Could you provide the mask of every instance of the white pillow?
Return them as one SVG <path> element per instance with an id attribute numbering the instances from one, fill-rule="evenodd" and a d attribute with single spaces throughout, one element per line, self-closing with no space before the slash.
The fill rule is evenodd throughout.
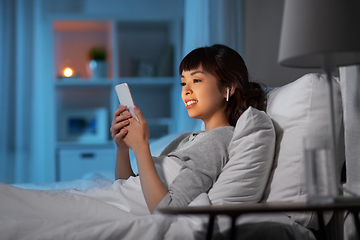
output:
<path id="1" fill-rule="evenodd" d="M 265 112 L 249 107 L 240 117 L 237 122 L 232 140 L 229 145 L 229 160 L 222 170 L 217 180 L 208 193 L 210 201 L 214 204 L 241 203 L 250 203 L 259 202 L 262 198 L 264 190 L 266 186 L 274 158 L 275 144 L 275 131 L 271 120 Z"/>
<path id="2" fill-rule="evenodd" d="M 286 201 L 303 202 L 307 200 L 307 193 L 304 172 L 303 147 L 303 138 L 311 133 L 319 134 L 325 136 L 329 134 L 329 118 L 328 85 L 324 75 L 316 74 L 307 74 L 295 81 L 286 85 L 270 91 L 268 97 L 267 113 L 273 121 L 275 127 L 277 140 L 276 145 L 276 154 L 273 168 L 264 198 L 267 202 Z M 335 117 L 336 133 L 339 149 L 339 155 L 344 152 L 344 147 L 342 129 L 342 106 L 340 88 L 338 82 L 334 80 Z M 314 216 L 310 213 L 291 213 L 290 216 L 296 221 L 305 226 L 316 228 L 315 222 L 311 221 Z M 341 168 L 344 158 L 339 161 L 339 168 Z"/>

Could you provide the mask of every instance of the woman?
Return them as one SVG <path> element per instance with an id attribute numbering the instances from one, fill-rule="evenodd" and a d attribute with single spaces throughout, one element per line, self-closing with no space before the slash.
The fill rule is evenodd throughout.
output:
<path id="1" fill-rule="evenodd" d="M 127 179 L 134 174 L 131 168 L 129 157 L 129 147 L 134 151 L 138 168 L 142 191 L 149 210 L 152 214 L 158 207 L 175 206 L 186 206 L 201 193 L 206 192 L 210 189 L 228 159 L 227 147 L 230 142 L 235 124 L 240 115 L 250 106 L 264 111 L 264 93 L 260 85 L 249 81 L 247 68 L 241 56 L 231 48 L 219 44 L 209 47 L 198 48 L 189 53 L 182 61 L 179 68 L 181 79 L 182 91 L 181 95 L 190 117 L 203 120 L 206 131 L 183 134 L 165 149 L 162 155 L 179 163 L 181 167 L 177 175 L 167 188 L 157 171 L 149 147 L 149 132 L 147 124 L 139 108 L 134 108 L 139 121 L 131 117 L 125 106 L 121 106 L 115 111 L 111 129 L 112 136 L 117 146 L 117 151 L 115 175 L 117 179 Z"/>

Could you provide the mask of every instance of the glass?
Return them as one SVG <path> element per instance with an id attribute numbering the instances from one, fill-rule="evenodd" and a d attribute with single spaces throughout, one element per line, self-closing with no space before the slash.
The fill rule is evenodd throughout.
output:
<path id="1" fill-rule="evenodd" d="M 333 203 L 337 194 L 338 190 L 336 182 L 336 174 L 333 153 L 331 146 L 330 137 L 313 136 L 309 136 L 304 139 L 304 148 L 305 170 L 306 181 L 308 193 L 308 200 L 307 198 L 309 204 L 316 204 Z"/>

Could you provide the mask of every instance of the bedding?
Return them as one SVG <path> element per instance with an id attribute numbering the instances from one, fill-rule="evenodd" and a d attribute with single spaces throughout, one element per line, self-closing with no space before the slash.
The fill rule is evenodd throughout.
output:
<path id="1" fill-rule="evenodd" d="M 0 184 L 0 227 L 1 239 L 121 239 L 161 239 L 165 237 L 169 239 L 174 239 L 179 230 L 179 226 L 183 227 L 183 232 L 178 239 L 194 239 L 193 232 L 199 234 L 203 228 L 203 222 L 196 219 L 185 221 L 186 217 L 177 218 L 158 214 L 151 215 L 147 208 L 141 189 L 139 177 L 132 177 L 127 180 L 118 180 L 108 186 L 95 187 L 82 191 L 73 189 L 59 190 L 30 190 L 4 184 Z M 176 224 L 176 228 L 171 226 L 174 222 L 181 222 Z"/>
<path id="2" fill-rule="evenodd" d="M 207 216 L 173 216 L 157 214 L 150 215 L 144 204 L 138 177 L 134 177 L 127 181 L 119 180 L 110 185 L 103 187 L 95 187 L 82 191 L 72 189 L 47 191 L 22 189 L 8 185 L 0 184 L 0 193 L 1 197 L 0 208 L 0 227 L 1 239 L 32 239 L 36 240 L 49 239 L 75 239 L 79 240 L 98 239 L 106 240 L 115 239 L 178 239 L 191 240 L 204 239 L 208 220 Z M 265 239 L 253 237 L 259 234 L 259 229 L 267 229 L 268 236 L 276 236 L 291 235 L 291 239 L 304 240 L 315 240 L 309 231 L 291 220 L 284 214 L 263 215 L 265 216 L 247 215 L 238 219 L 237 224 L 244 240 Z M 231 225 L 229 218 L 219 217 L 214 239 L 225 239 Z M 205 192 L 191 202 L 189 206 L 210 205 L 211 203 Z M 125 194 L 129 197 L 119 202 L 119 198 Z M 272 227 L 269 232 L 269 225 Z"/>
<path id="3" fill-rule="evenodd" d="M 94 192 L 89 196 L 64 191 L 46 192 L 25 190 L 10 186 L 1 185 L 0 190 L 2 193 L 2 204 L 6 203 L 7 207 L 1 209 L 0 231 L 2 239 L 114 239 L 115 236 L 121 239 L 143 239 L 145 232 L 138 229 L 146 229 L 146 239 L 156 239 L 165 234 L 165 231 L 171 223 L 170 219 L 166 220 L 160 216 L 145 215 L 141 216 L 124 211 L 115 206 L 97 199 Z M 113 191 L 101 189 L 102 199 L 107 198 L 108 202 L 112 197 Z M 147 221 L 150 217 L 152 221 Z"/>
<path id="4" fill-rule="evenodd" d="M 303 149 L 303 139 L 311 133 L 316 132 L 317 135 L 327 136 L 329 132 L 329 126 L 328 84 L 325 75 L 312 73 L 303 76 L 295 81 L 281 87 L 269 91 L 267 113 L 274 123 L 277 138 L 275 159 L 268 184 L 265 192 L 263 201 L 272 202 L 283 201 L 306 202 L 307 198 L 306 181 L 304 172 Z M 340 86 L 337 78 L 333 78 L 335 116 L 336 138 L 338 141 L 338 172 L 340 173 L 344 160 L 344 151 L 342 105 Z M 308 228 L 318 229 L 318 225 L 316 214 L 308 213 L 289 213 L 288 215 L 295 221 Z M 326 216 L 326 223 L 330 220 L 331 214 Z"/>
<path id="5" fill-rule="evenodd" d="M 190 240 L 205 239 L 208 218 L 204 216 L 173 216 L 158 214 L 149 214 L 141 190 L 138 177 L 134 177 L 127 180 L 113 180 L 112 174 L 102 173 L 90 173 L 80 180 L 63 183 L 56 183 L 44 185 L 17 185 L 20 187 L 0 184 L 0 227 L 1 239 L 137 239 L 185 239 Z M 238 122 L 229 150 L 234 154 L 228 162 L 227 171 L 225 167 L 218 179 L 219 183 L 214 186 L 212 192 L 201 194 L 190 203 L 190 206 L 215 204 L 215 198 L 222 202 L 232 202 L 231 198 L 241 196 L 242 191 L 237 191 L 235 195 L 227 195 L 226 186 L 227 176 L 242 170 L 241 157 L 236 159 L 236 152 L 240 150 L 241 143 L 250 150 L 243 157 L 250 163 L 244 166 L 255 166 L 254 170 L 243 168 L 243 176 L 249 177 L 247 181 L 260 181 L 256 184 L 247 185 L 240 180 L 245 178 L 236 179 L 230 189 L 249 186 L 248 191 L 251 192 L 251 186 L 255 186 L 258 192 L 250 201 L 258 201 L 266 183 L 273 158 L 271 154 L 274 149 L 274 129 L 268 117 L 262 112 L 249 108 Z M 246 216 L 239 217 L 236 224 L 245 240 L 251 239 L 261 231 L 275 225 L 287 230 L 287 234 L 291 234 L 291 239 L 302 240 L 314 240 L 315 238 L 309 230 L 292 220 L 284 214 L 271 214 L 266 217 Z M 215 239 L 224 239 L 231 225 L 229 219 L 221 216 L 216 220 L 215 233 Z M 179 134 L 162 138 L 162 145 L 157 142 L 151 144 L 152 153 L 160 153 L 161 149 L 154 149 L 154 145 L 162 149 Z M 174 178 L 170 172 L 178 173 L 175 164 L 157 164 L 156 168 L 170 173 L 165 178 Z M 268 231 L 271 237 L 282 236 L 283 232 L 272 227 L 273 231 Z M 24 189 L 24 187 L 42 189 L 54 189 L 52 190 L 32 190 Z M 266 156 L 262 159 L 257 151 L 262 151 Z M 255 177 L 246 174 L 249 170 Z M 251 159 L 258 159 L 252 163 Z M 256 177 L 256 173 L 262 175 Z M 262 166 L 261 161 L 266 163 Z M 262 130 L 264 135 L 260 135 Z"/>
<path id="6" fill-rule="evenodd" d="M 229 160 L 223 169 L 214 185 L 209 192 L 209 197 L 213 205 L 235 203 L 254 203 L 258 202 L 262 199 L 263 193 L 267 183 L 269 174 L 273 163 L 275 147 L 275 131 L 271 120 L 265 112 L 249 107 L 240 117 L 237 122 L 232 139 L 229 146 Z"/>
<path id="7" fill-rule="evenodd" d="M 38 184 L 34 183 L 25 183 L 11 184 L 14 186 L 21 188 L 39 190 L 51 190 L 66 189 L 70 189 L 85 190 L 94 187 L 106 186 L 112 184 L 114 181 L 114 171 L 100 171 L 98 172 L 90 172 L 83 175 L 81 179 L 74 180 L 70 181 L 64 181 L 49 183 Z"/>

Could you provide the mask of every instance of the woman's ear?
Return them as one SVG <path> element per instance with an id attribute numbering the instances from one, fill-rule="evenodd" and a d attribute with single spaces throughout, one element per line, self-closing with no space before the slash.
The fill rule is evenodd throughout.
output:
<path id="1" fill-rule="evenodd" d="M 236 87 L 235 86 L 231 86 L 230 89 L 229 93 L 229 97 L 230 97 L 235 93 Z"/>

